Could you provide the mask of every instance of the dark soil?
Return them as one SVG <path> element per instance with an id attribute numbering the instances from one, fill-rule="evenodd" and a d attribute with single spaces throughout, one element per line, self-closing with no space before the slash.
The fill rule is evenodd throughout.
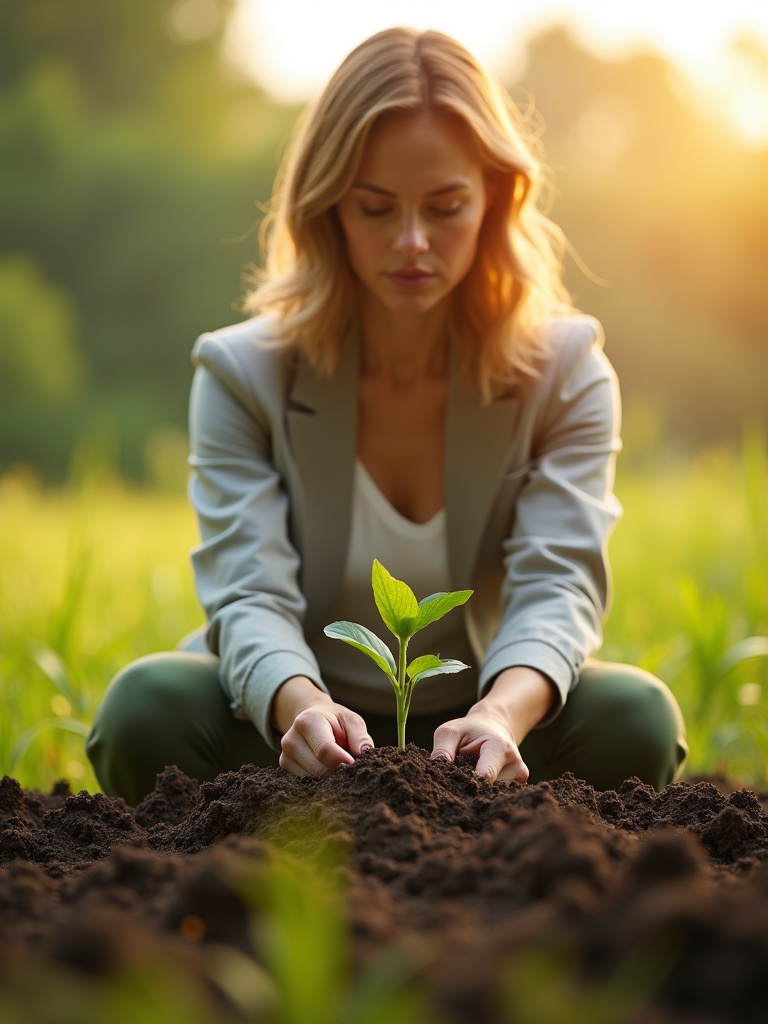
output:
<path id="1" fill-rule="evenodd" d="M 121 801 L 57 786 L 50 795 L 23 791 L 12 778 L 0 782 L 0 991 L 20 971 L 66 968 L 100 977 L 135 957 L 168 958 L 195 977 L 212 976 L 206 963 L 225 946 L 259 959 L 258 914 L 242 895 L 242 878 L 267 866 L 276 847 L 312 866 L 340 855 L 352 959 L 351 978 L 394 947 L 427 993 L 431 1008 L 440 1018 L 477 1024 L 506 1020 L 713 1024 L 766 1024 L 768 1020 L 768 817 L 758 794 L 704 781 L 673 784 L 660 794 L 632 779 L 616 791 L 600 792 L 568 775 L 554 782 L 522 787 L 478 781 L 470 757 L 449 765 L 412 746 L 374 750 L 320 780 L 296 779 L 281 771 L 248 766 L 201 785 L 169 767 L 144 803 L 133 809 Z M 524 1006 L 538 986 L 541 998 L 566 1008 L 549 1017 Z M 211 989 L 220 1021 L 241 1020 L 234 1006 Z M 587 1010 L 600 992 L 616 1000 L 612 1010 Z"/>

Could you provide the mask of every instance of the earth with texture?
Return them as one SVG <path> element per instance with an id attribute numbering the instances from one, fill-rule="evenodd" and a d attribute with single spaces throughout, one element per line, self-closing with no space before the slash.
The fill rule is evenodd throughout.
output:
<path id="1" fill-rule="evenodd" d="M 336 983 L 363 1001 L 343 1019 L 452 1024 L 767 1024 L 768 1016 L 768 795 L 730 786 L 724 780 L 679 782 L 658 793 L 635 779 L 602 793 L 571 776 L 527 787 L 485 782 L 473 774 L 474 758 L 432 762 L 426 750 L 377 748 L 316 780 L 247 765 L 202 785 L 170 766 L 140 806 L 58 785 L 48 794 L 23 790 L 13 778 L 0 781 L 0 1018 L 7 1024 L 70 1021 L 63 993 L 95 990 L 122 972 L 168 971 L 195 1005 L 188 1024 L 282 1021 L 280 965 L 295 954 L 297 971 L 310 972 L 315 948 L 328 1000 L 341 999 Z M 400 1016 L 366 1017 L 366 1005 L 400 1006 Z M 316 1021 L 333 1020 L 333 1011 L 318 1005 Z M 70 1017 L 89 1024 L 92 1007 Z"/>

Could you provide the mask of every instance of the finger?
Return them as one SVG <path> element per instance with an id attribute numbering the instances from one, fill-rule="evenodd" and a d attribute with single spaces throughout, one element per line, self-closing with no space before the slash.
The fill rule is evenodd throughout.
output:
<path id="1" fill-rule="evenodd" d="M 351 763 L 353 759 L 349 753 L 335 743 L 330 725 L 326 720 L 325 730 L 313 730 L 314 749 L 308 736 L 302 733 L 301 728 L 307 728 L 308 721 L 298 722 L 298 717 L 292 728 L 286 733 L 281 742 L 281 747 L 286 759 L 300 767 L 307 774 L 319 779 L 328 770 L 341 763 Z"/>
<path id="2" fill-rule="evenodd" d="M 463 732 L 450 722 L 441 724 L 434 732 L 433 748 L 430 759 L 443 759 L 453 762 L 463 738 Z"/>
<path id="3" fill-rule="evenodd" d="M 506 765 L 499 773 L 499 782 L 519 782 L 524 784 L 528 779 L 529 772 L 528 767 L 524 761 L 519 761 L 516 765 L 512 766 Z"/>
<path id="4" fill-rule="evenodd" d="M 371 749 L 376 745 L 367 730 L 367 726 L 363 718 L 355 712 L 346 711 L 339 715 L 339 722 L 343 730 L 342 734 L 336 736 L 337 741 L 354 756 L 358 756 L 366 750 Z"/>
<path id="5" fill-rule="evenodd" d="M 344 730 L 340 725 L 336 716 L 331 717 L 314 709 L 306 709 L 296 717 L 293 728 L 306 744 L 313 758 L 314 763 L 301 762 L 308 771 L 315 775 L 322 774 L 319 768 L 324 770 L 343 763 L 352 764 L 354 759 L 349 751 L 339 744 L 346 739 Z"/>
<path id="6" fill-rule="evenodd" d="M 508 759 L 506 764 L 502 768 L 498 776 L 498 780 L 507 783 L 513 782 L 523 784 L 527 782 L 529 777 L 529 769 L 517 750 L 516 755 L 512 760 Z"/>
<path id="7" fill-rule="evenodd" d="M 492 782 L 497 780 L 509 782 L 526 782 L 528 777 L 528 770 L 515 744 L 495 737 L 488 737 L 481 745 L 478 752 L 478 762 L 475 769 L 476 774 Z"/>
<path id="8" fill-rule="evenodd" d="M 306 740 L 293 726 L 284 736 L 281 741 L 280 765 L 292 774 L 320 778 L 328 769 L 317 758 Z"/>
<path id="9" fill-rule="evenodd" d="M 279 763 L 280 768 L 292 775 L 300 777 L 308 777 L 309 773 L 296 761 L 284 751 L 280 754 Z"/>
<path id="10" fill-rule="evenodd" d="M 475 774 L 489 782 L 495 781 L 506 766 L 507 758 L 507 750 L 499 741 L 487 740 L 480 748 L 477 764 L 475 768 Z"/>

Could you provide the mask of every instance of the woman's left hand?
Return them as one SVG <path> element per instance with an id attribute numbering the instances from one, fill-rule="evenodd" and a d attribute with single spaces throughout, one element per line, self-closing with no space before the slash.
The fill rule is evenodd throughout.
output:
<path id="1" fill-rule="evenodd" d="M 441 758 L 454 761 L 457 754 L 464 753 L 476 756 L 478 760 L 475 772 L 490 782 L 497 781 L 525 783 L 530 773 L 521 756 L 510 726 L 492 713 L 472 709 L 464 718 L 455 719 L 443 724 L 435 731 L 432 758 Z"/>
<path id="2" fill-rule="evenodd" d="M 432 757 L 454 761 L 457 754 L 466 753 L 478 757 L 476 773 L 491 782 L 496 781 L 525 783 L 529 776 L 529 771 L 520 754 L 518 746 L 533 727 L 547 715 L 557 701 L 557 692 L 553 682 L 541 672 L 525 666 L 515 666 L 500 672 L 487 694 L 468 710 L 465 716 L 443 724 L 435 731 Z"/>

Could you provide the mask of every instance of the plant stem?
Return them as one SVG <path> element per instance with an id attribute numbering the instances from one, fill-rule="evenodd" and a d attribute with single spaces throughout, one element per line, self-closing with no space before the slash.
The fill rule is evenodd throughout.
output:
<path id="1" fill-rule="evenodd" d="M 407 689 L 406 659 L 407 647 L 407 641 L 399 640 L 398 667 L 398 679 L 399 687 L 397 697 L 397 720 L 398 746 L 405 749 L 405 728 L 409 703 Z"/>

